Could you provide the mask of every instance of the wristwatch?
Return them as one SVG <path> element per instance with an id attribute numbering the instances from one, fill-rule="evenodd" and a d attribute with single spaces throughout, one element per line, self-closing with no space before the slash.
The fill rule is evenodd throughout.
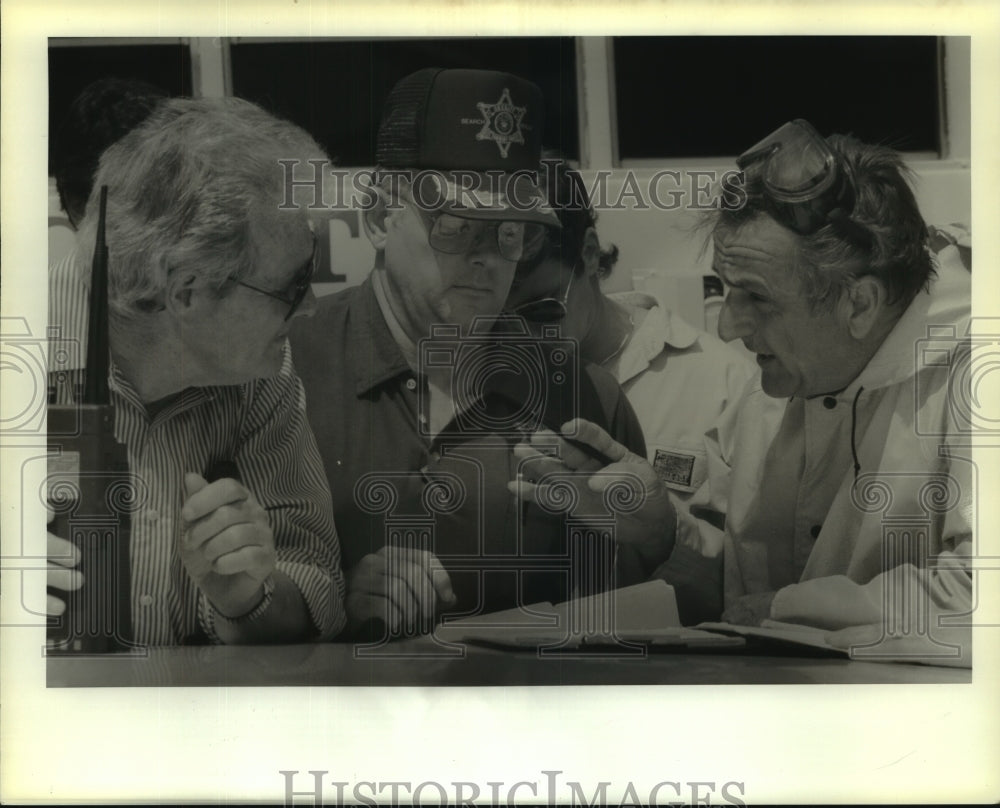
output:
<path id="1" fill-rule="evenodd" d="M 217 636 L 215 629 L 216 621 L 233 627 L 244 626 L 252 623 L 261 617 L 269 608 L 273 599 L 274 583 L 272 576 L 268 576 L 263 583 L 263 596 L 259 603 L 250 611 L 242 615 L 230 618 L 218 612 L 214 606 L 209 602 L 206 612 L 206 628 L 210 636 Z"/>

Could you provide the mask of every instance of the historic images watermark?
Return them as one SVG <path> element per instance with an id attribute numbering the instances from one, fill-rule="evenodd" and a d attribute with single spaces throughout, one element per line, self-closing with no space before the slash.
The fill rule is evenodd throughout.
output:
<path id="1" fill-rule="evenodd" d="M 538 778 L 511 782 L 499 780 L 482 783 L 470 781 L 420 781 L 358 780 L 354 782 L 328 778 L 328 770 L 278 770 L 284 782 L 284 805 L 331 805 L 360 804 L 373 806 L 380 804 L 443 805 L 467 806 L 484 805 L 504 806 L 522 804 L 569 804 L 575 806 L 618 805 L 722 805 L 745 806 L 746 789 L 743 781 L 696 781 L 665 779 L 650 786 L 608 781 L 584 783 L 578 780 L 562 780 L 562 770 L 540 770 Z"/>
<path id="2" fill-rule="evenodd" d="M 351 170 L 339 168 L 324 160 L 281 160 L 284 188 L 281 209 L 304 208 L 315 211 L 370 210 L 378 204 L 384 190 L 389 208 L 399 206 L 400 191 L 405 189 L 410 200 L 424 211 L 438 211 L 446 204 L 452 209 L 488 209 L 492 207 L 523 213 L 549 208 L 550 201 L 540 194 L 539 189 L 549 187 L 548 175 L 560 161 L 544 160 L 538 170 L 520 170 L 510 173 L 494 170 L 478 172 L 469 170 L 399 169 Z M 567 190 L 557 189 L 556 206 L 565 209 L 676 211 L 682 209 L 698 211 L 741 208 L 747 202 L 740 171 L 662 169 L 643 177 L 639 172 L 603 169 L 588 173 L 590 181 L 582 186 L 588 199 L 583 199 L 579 188 L 574 184 Z"/>

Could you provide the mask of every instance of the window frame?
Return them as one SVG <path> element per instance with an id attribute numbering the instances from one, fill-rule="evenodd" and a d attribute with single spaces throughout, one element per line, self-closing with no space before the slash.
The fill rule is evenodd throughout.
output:
<path id="1" fill-rule="evenodd" d="M 613 48 L 613 36 L 585 36 L 575 37 L 578 110 L 579 163 L 581 168 L 648 169 L 666 166 L 680 168 L 727 168 L 732 166 L 736 154 L 702 158 L 669 157 L 620 159 L 618 147 Z M 924 152 L 904 152 L 907 162 L 919 171 L 969 166 L 971 152 L 971 36 L 946 36 L 938 38 L 939 92 L 942 97 L 939 122 L 942 153 Z M 192 62 L 192 88 L 196 97 L 216 97 L 232 95 L 232 70 L 229 46 L 234 43 L 301 41 L 303 37 L 179 37 L 97 38 L 49 38 L 49 47 L 101 45 L 184 44 L 189 45 Z M 330 40 L 345 39 L 341 37 L 323 37 Z"/>

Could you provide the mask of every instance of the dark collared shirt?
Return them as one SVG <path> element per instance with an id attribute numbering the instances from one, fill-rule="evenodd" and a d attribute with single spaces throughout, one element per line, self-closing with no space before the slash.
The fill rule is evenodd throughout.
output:
<path id="1" fill-rule="evenodd" d="M 613 377 L 592 365 L 575 374 L 558 351 L 541 350 L 531 337 L 466 337 L 455 352 L 437 352 L 438 360 L 455 362 L 459 372 L 482 372 L 484 397 L 435 437 L 428 435 L 421 402 L 428 400 L 426 380 L 413 371 L 390 332 L 368 279 L 365 283 L 320 300 L 316 316 L 298 322 L 291 333 L 294 362 L 306 390 L 307 411 L 328 476 L 346 570 L 388 543 L 432 550 L 448 570 L 458 599 L 455 612 L 492 611 L 541 600 L 562 601 L 580 580 L 572 580 L 566 538 L 572 522 L 519 503 L 505 487 L 517 476 L 519 462 L 510 449 L 539 424 L 539 412 L 545 410 L 545 423 L 552 427 L 575 415 L 595 422 L 641 457 L 646 452 L 636 418 Z M 493 350 L 524 361 L 513 374 L 490 374 L 501 365 L 488 359 Z M 434 347 L 449 348 L 447 339 Z"/>

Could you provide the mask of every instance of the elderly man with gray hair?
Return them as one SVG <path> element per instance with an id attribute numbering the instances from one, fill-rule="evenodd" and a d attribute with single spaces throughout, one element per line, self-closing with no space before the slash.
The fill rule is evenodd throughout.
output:
<path id="1" fill-rule="evenodd" d="M 833 631 L 827 641 L 874 659 L 897 656 L 970 665 L 966 614 L 972 607 L 972 464 L 962 447 L 972 419 L 961 407 L 968 399 L 970 278 L 954 250 L 930 254 L 928 234 L 898 153 L 845 136 L 821 137 L 805 120 L 786 123 L 737 159 L 743 175 L 724 191 L 727 202 L 712 219 L 713 268 L 728 288 L 718 327 L 723 340 L 740 339 L 756 356 L 759 373 L 706 435 L 710 477 L 690 501 L 691 515 L 675 510 L 647 463 L 591 428 L 588 442 L 613 460 L 583 491 L 607 487 L 616 471 L 637 473 L 650 482 L 645 507 L 632 515 L 628 529 L 660 538 L 659 565 L 648 572 L 672 582 L 689 621 L 719 618 L 738 624 L 793 623 Z M 567 452 L 565 461 L 579 471 L 597 470 L 595 461 Z M 529 500 L 536 496 L 534 486 L 511 482 L 511 488 Z M 539 457 L 536 479 L 558 461 Z"/>
<path id="2" fill-rule="evenodd" d="M 339 547 L 325 475 L 305 414 L 301 384 L 292 367 L 286 337 L 294 318 L 311 315 L 316 305 L 310 284 L 314 266 L 315 237 L 305 211 L 284 205 L 281 160 L 327 160 L 321 148 L 302 130 L 238 99 L 176 99 L 164 101 L 147 121 L 104 152 L 80 234 L 81 256 L 94 253 L 101 187 L 107 187 L 106 227 L 110 361 L 108 380 L 117 441 L 126 447 L 131 471 L 147 502 L 132 518 L 130 577 L 134 643 L 145 644 L 289 642 L 334 636 L 345 623 Z M 50 276 L 50 321 L 65 338 L 84 342 L 90 263 L 79 261 Z M 61 537 L 49 535 L 49 588 L 66 591 L 87 585 L 73 563 L 80 555 Z M 50 359 L 50 402 L 72 405 L 86 370 L 60 366 L 56 351 Z M 63 598 L 50 596 L 49 613 L 63 613 Z"/>

